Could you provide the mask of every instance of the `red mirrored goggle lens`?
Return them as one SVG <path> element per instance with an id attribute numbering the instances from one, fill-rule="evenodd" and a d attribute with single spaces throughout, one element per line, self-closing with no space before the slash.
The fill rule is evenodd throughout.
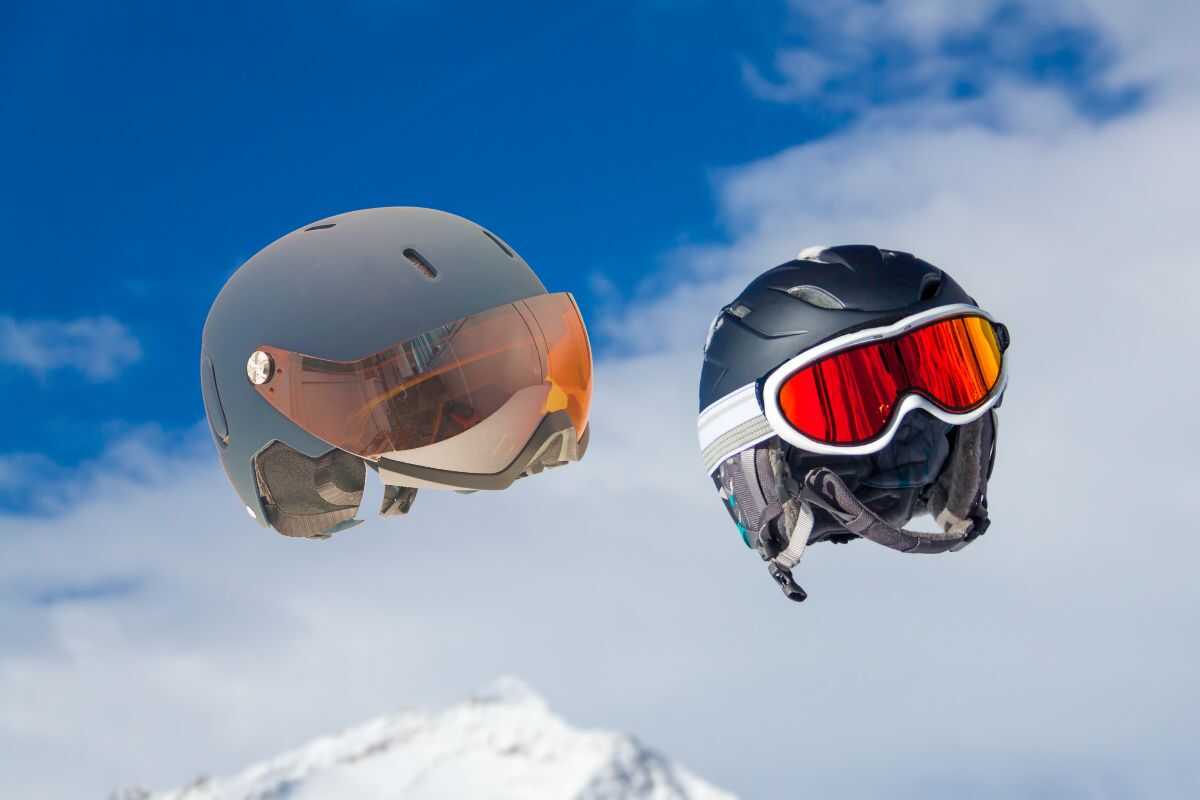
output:
<path id="1" fill-rule="evenodd" d="M 863 444 L 883 433 L 903 396 L 917 392 L 949 413 L 968 413 L 986 402 L 1001 374 L 1001 351 L 993 324 L 983 316 L 970 315 L 940 320 L 889 339 L 865 344 L 830 355 L 801 369 L 783 382 L 777 399 L 784 418 L 806 437 L 829 444 Z"/>

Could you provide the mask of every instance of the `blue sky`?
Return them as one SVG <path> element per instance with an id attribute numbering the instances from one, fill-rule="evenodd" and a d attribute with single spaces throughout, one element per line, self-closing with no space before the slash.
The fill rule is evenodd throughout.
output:
<path id="1" fill-rule="evenodd" d="M 777 103 L 751 92 L 748 82 L 787 82 L 773 60 L 782 47 L 804 47 L 841 57 L 848 43 L 780 3 L 683 1 L 589 4 L 384 3 L 291 4 L 36 3 L 10 8 L 0 35 L 5 117 L 0 146 L 9 155 L 0 207 L 0 233 L 9 243 L 5 272 L 19 289 L 0 299 L 0 313 L 19 323 L 110 316 L 126 329 L 136 351 L 99 377 L 73 367 L 39 372 L 0 360 L 0 412 L 22 422 L 7 429 L 0 453 L 38 453 L 66 467 L 98 454 L 113 437 L 146 422 L 178 430 L 202 415 L 193 367 L 207 307 L 229 274 L 260 247 L 301 224 L 335 212 L 378 205 L 424 205 L 454 210 L 504 233 L 554 288 L 576 291 L 588 312 L 610 297 L 599 285 L 626 297 L 659 271 L 661 255 L 685 242 L 706 242 L 723 235 L 710 191 L 713 171 L 836 132 L 871 107 L 929 96 L 976 97 L 996 78 L 1014 75 L 1063 87 L 1096 114 L 1127 107 L 1136 95 L 1092 90 L 1093 76 L 1108 63 L 1105 41 L 1079 24 L 1033 25 L 1018 5 L 1000 5 L 982 27 L 943 35 L 937 45 L 956 64 L 947 84 L 932 85 L 911 69 L 923 56 L 899 36 L 881 39 L 866 58 L 849 57 L 815 96 Z M 1008 33 L 1035 30 L 1017 49 L 996 46 Z"/>
<path id="2" fill-rule="evenodd" d="M 781 3 L 657 2 L 496 6 L 419 2 L 235 6 L 21 4 L 0 18 L 4 265 L 9 292 L 0 298 L 0 408 L 11 421 L 0 444 L 0 773 L 13 796 L 78 798 L 134 782 L 163 788 L 222 773 L 395 708 L 444 706 L 505 672 L 521 676 L 573 724 L 629 730 L 711 781 L 747 797 L 774 797 L 785 784 L 815 797 L 984 797 L 1198 797 L 1194 734 L 1200 714 L 1196 507 L 1199 375 L 1176 367 L 1195 359 L 1195 187 L 1200 184 L 1200 8 L 1193 1 L 833 0 Z M 404 519 L 375 518 L 380 486 L 368 480 L 362 525 L 323 544 L 290 540 L 253 525 L 229 488 L 205 432 L 196 378 L 199 334 L 209 303 L 236 266 L 279 235 L 326 214 L 380 204 L 424 204 L 460 212 L 502 233 L 554 287 L 578 293 L 599 349 L 588 458 L 497 493 L 423 493 Z M 798 579 L 811 595 L 802 608 L 785 602 L 741 541 L 699 464 L 694 425 L 701 342 L 713 312 L 760 272 L 810 245 L 854 241 L 910 250 L 946 269 L 1014 333 L 987 537 L 946 558 L 905 557 L 863 544 L 808 548 Z M 1169 419 L 1169 435 L 1146 437 L 1146 424 Z"/>

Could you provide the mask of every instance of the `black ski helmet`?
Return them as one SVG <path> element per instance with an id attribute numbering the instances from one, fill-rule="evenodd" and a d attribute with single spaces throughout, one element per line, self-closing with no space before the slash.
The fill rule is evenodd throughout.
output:
<path id="1" fill-rule="evenodd" d="M 763 409 L 763 386 L 768 376 L 787 361 L 848 334 L 881 328 L 953 308 L 978 308 L 977 304 L 946 272 L 910 254 L 866 245 L 806 248 L 799 256 L 760 275 L 718 313 L 708 332 L 700 381 L 701 443 L 707 469 L 747 545 L 768 561 L 771 574 L 793 600 L 805 599 L 789 573 L 808 544 L 824 540 L 843 542 L 862 537 L 908 552 L 941 552 L 965 546 L 988 527 L 986 488 L 995 454 L 996 412 L 1005 387 L 1001 381 L 989 401 L 967 424 L 952 424 L 919 408 L 902 415 L 886 446 L 868 453 L 848 455 L 808 451 L 782 440 L 763 414 L 736 416 L 721 412 L 738 393 Z M 912 517 L 929 511 L 943 527 L 943 534 L 926 534 L 902 529 Z M 994 325 L 1001 350 L 1008 348 L 1007 329 Z"/>
<path id="2" fill-rule="evenodd" d="M 578 309 L 568 294 L 550 295 L 525 260 L 495 234 L 462 217 L 422 207 L 386 207 L 350 212 L 323 219 L 289 233 L 261 250 L 237 270 L 217 296 L 203 328 L 201 381 L 207 417 L 225 472 L 252 518 L 287 535 L 320 539 L 354 524 L 368 465 L 386 485 L 381 514 L 406 513 L 418 487 L 470 490 L 503 488 L 519 477 L 580 458 L 586 447 L 592 358 Z"/>

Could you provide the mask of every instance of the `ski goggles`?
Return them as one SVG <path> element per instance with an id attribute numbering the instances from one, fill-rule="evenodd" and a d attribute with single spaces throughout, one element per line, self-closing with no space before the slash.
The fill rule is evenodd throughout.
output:
<path id="1" fill-rule="evenodd" d="M 545 416 L 561 412 L 565 414 L 578 440 L 587 428 L 592 384 L 592 360 L 586 329 L 576 303 L 569 293 L 542 294 L 455 320 L 354 361 L 336 361 L 263 344 L 251 355 L 246 372 L 256 391 L 268 404 L 306 431 L 340 449 L 377 463 L 384 456 L 398 461 L 466 473 L 491 474 L 508 467 L 528 443 Z"/>
<path id="2" fill-rule="evenodd" d="M 698 425 L 706 467 L 710 473 L 728 456 L 774 435 L 802 450 L 821 454 L 864 455 L 886 448 L 904 416 L 917 407 L 950 424 L 963 425 L 975 420 L 996 404 L 1008 380 L 1003 353 L 1008 344 L 1007 330 L 978 308 L 964 303 L 924 311 L 884 327 L 860 330 L 832 339 L 782 364 L 758 382 L 742 387 L 702 411 Z"/>

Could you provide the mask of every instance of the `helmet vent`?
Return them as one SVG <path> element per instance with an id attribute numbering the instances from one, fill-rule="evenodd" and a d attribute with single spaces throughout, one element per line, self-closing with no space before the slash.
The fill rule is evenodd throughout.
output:
<path id="1" fill-rule="evenodd" d="M 833 310 L 841 310 L 845 308 L 845 304 L 837 297 L 825 290 L 815 286 L 808 285 L 792 286 L 786 290 L 787 294 L 808 304 L 818 308 Z"/>
<path id="2" fill-rule="evenodd" d="M 435 280 L 438 275 L 436 268 L 416 250 L 411 248 L 408 248 L 403 251 L 403 255 L 423 277 L 429 280 Z"/>
<path id="3" fill-rule="evenodd" d="M 508 256 L 511 258 L 515 258 L 514 253 L 502 242 L 494 235 L 485 229 L 480 230 L 494 243 Z"/>
<path id="4" fill-rule="evenodd" d="M 930 273 L 922 279 L 919 296 L 919 301 L 924 301 L 932 299 L 939 293 L 942 283 L 942 278 L 941 274 L 935 273 Z"/>
<path id="5" fill-rule="evenodd" d="M 305 229 L 305 232 L 328 229 L 334 227 L 335 227 L 336 223 L 328 223 L 326 224 L 320 224 L 311 226 Z"/>

